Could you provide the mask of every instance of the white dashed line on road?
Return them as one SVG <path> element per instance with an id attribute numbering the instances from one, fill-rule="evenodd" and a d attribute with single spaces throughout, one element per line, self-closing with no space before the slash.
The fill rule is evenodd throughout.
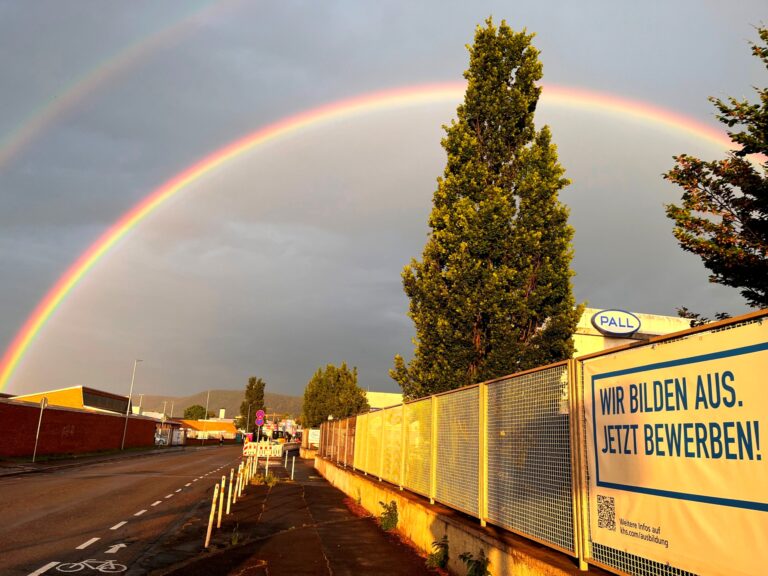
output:
<path id="1" fill-rule="evenodd" d="M 86 548 L 101 539 L 99 537 L 95 537 L 85 542 L 76 548 L 76 549 L 81 550 Z"/>
<path id="2" fill-rule="evenodd" d="M 185 487 L 187 487 L 191 486 L 191 482 L 186 484 L 185 483 Z"/>
<path id="3" fill-rule="evenodd" d="M 168 499 L 174 496 L 175 495 L 171 493 L 171 494 L 166 495 L 165 498 L 166 499 Z"/>
<path id="4" fill-rule="evenodd" d="M 140 516 L 148 511 L 145 509 L 143 509 L 133 515 L 136 516 Z"/>
<path id="5" fill-rule="evenodd" d="M 174 492 L 178 493 L 182 491 L 182 489 L 180 488 L 178 489 Z"/>
<path id="6" fill-rule="evenodd" d="M 50 562 L 44 566 L 33 572 L 28 575 L 29 576 L 39 576 L 43 574 L 51 568 L 52 568 L 60 563 L 56 561 L 52 562 Z"/>
<path id="7" fill-rule="evenodd" d="M 162 503 L 162 501 L 160 500 L 156 501 L 151 505 L 153 507 L 158 505 Z"/>
<path id="8" fill-rule="evenodd" d="M 110 530 L 116 530 L 128 523 L 125 521 L 123 521 L 119 523 L 110 528 Z"/>

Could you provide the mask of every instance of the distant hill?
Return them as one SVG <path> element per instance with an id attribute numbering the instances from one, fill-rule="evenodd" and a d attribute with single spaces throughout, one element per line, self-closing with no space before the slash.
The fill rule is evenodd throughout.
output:
<path id="1" fill-rule="evenodd" d="M 183 416 L 184 410 L 189 407 L 198 404 L 202 406 L 206 405 L 207 392 L 201 392 L 188 396 L 180 397 L 153 395 L 144 395 L 141 401 L 142 410 L 162 412 L 163 408 L 163 402 L 166 402 L 166 414 L 171 415 L 171 406 L 173 402 L 173 416 L 177 418 Z M 244 390 L 210 390 L 209 411 L 213 412 L 218 416 L 219 409 L 225 408 L 225 418 L 233 418 L 239 415 L 240 405 L 244 398 Z M 297 396 L 291 396 L 265 392 L 265 402 L 268 414 L 273 412 L 283 415 L 289 415 L 295 417 L 301 414 L 303 399 Z M 139 402 L 139 397 L 134 397 L 133 402 L 136 407 Z"/>

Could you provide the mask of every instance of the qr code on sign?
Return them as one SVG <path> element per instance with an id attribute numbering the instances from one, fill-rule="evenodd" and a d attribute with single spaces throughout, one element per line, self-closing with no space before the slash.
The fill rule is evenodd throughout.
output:
<path id="1" fill-rule="evenodd" d="M 612 497 L 597 495 L 598 519 L 598 528 L 602 528 L 615 531 L 616 527 L 615 522 L 615 499 Z"/>

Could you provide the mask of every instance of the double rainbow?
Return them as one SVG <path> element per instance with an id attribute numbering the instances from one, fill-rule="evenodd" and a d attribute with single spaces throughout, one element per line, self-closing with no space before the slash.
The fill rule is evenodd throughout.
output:
<path id="1" fill-rule="evenodd" d="M 466 87 L 463 83 L 423 85 L 365 94 L 353 98 L 341 100 L 282 119 L 236 141 L 202 159 L 156 189 L 122 216 L 105 232 L 73 263 L 50 289 L 26 320 L 6 350 L 0 362 L 0 391 L 5 388 L 26 352 L 47 321 L 70 292 L 104 255 L 146 217 L 190 184 L 242 154 L 259 146 L 310 127 L 340 119 L 381 111 L 444 102 L 460 102 Z M 610 113 L 652 124 L 709 142 L 719 147 L 728 148 L 732 143 L 727 136 L 711 127 L 690 118 L 650 104 L 583 89 L 544 85 L 542 103 L 559 107 L 583 109 L 601 113 Z"/>

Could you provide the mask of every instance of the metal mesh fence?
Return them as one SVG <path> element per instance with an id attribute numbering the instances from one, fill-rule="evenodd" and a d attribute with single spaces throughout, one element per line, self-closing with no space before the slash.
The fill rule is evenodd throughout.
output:
<path id="1" fill-rule="evenodd" d="M 346 425 L 346 442 L 344 446 L 344 453 L 343 460 L 346 466 L 352 466 L 354 461 L 354 454 L 356 430 L 356 418 L 355 416 L 345 419 Z"/>
<path id="2" fill-rule="evenodd" d="M 406 443 L 405 447 L 406 455 L 404 486 L 413 491 L 429 497 L 430 485 L 431 457 L 432 399 L 428 398 L 405 405 L 404 423 L 407 427 L 406 434 Z"/>
<path id="3" fill-rule="evenodd" d="M 479 388 L 475 386 L 437 397 L 437 473 L 436 500 L 472 515 L 479 516 L 478 508 L 479 426 Z"/>
<path id="4" fill-rule="evenodd" d="M 562 404 L 568 384 L 567 367 L 562 365 L 488 384 L 487 436 L 488 440 L 488 520 L 495 524 L 555 545 L 570 552 L 575 552 L 572 495 L 571 453 L 567 407 Z"/>
<path id="5" fill-rule="evenodd" d="M 400 484 L 401 480 L 400 478 L 402 435 L 402 406 L 398 406 L 382 410 L 383 416 L 383 462 L 381 476 L 383 479 L 395 484 Z"/>
<path id="6" fill-rule="evenodd" d="M 381 411 L 368 413 L 368 426 L 367 443 L 368 447 L 366 461 L 366 467 L 363 469 L 370 474 L 381 477 L 381 451 L 382 425 L 383 415 Z"/>
<path id="7" fill-rule="evenodd" d="M 321 456 L 327 456 L 328 454 L 327 450 L 328 438 L 328 427 L 326 423 L 322 423 L 320 427 L 320 439 L 319 452 Z"/>
<path id="8" fill-rule="evenodd" d="M 355 469 L 366 471 L 367 435 L 367 426 L 368 414 L 361 414 L 356 417 L 354 456 L 354 463 L 353 465 Z"/>

